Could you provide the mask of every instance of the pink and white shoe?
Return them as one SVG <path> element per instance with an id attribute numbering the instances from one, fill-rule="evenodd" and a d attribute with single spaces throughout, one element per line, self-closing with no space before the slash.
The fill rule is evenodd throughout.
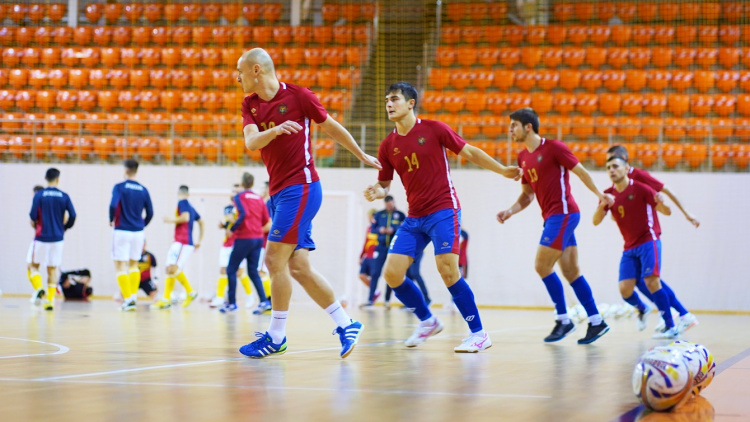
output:
<path id="1" fill-rule="evenodd" d="M 491 347 L 492 343 L 490 338 L 488 334 L 485 333 L 482 335 L 473 334 L 464 340 L 460 345 L 454 348 L 455 353 L 476 353 L 479 351 L 485 350 Z"/>
<path id="2" fill-rule="evenodd" d="M 436 318 L 434 318 L 434 322 L 432 324 L 423 322 L 420 323 L 412 334 L 409 338 L 405 340 L 406 347 L 415 347 L 425 342 L 428 337 L 433 336 L 441 332 L 444 327 L 442 323 Z"/>

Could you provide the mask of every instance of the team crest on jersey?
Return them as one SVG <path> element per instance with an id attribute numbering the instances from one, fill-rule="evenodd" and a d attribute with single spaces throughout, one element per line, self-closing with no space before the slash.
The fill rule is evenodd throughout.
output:
<path id="1" fill-rule="evenodd" d="M 634 199 L 634 195 L 633 194 L 629 194 L 631 195 L 628 195 L 628 200 L 632 200 L 631 201 Z"/>
<path id="2" fill-rule="evenodd" d="M 282 103 L 283 104 L 280 104 L 278 108 L 278 112 L 281 114 L 285 114 L 288 110 L 288 109 L 287 105 Z"/>
<path id="3" fill-rule="evenodd" d="M 426 140 L 424 137 L 420 137 L 418 138 L 418 142 L 420 145 L 424 145 L 424 144 Z"/>
<path id="4" fill-rule="evenodd" d="M 394 155 L 398 155 L 400 152 L 401 151 L 397 148 L 394 148 L 393 153 Z"/>
<path id="5" fill-rule="evenodd" d="M 449 247 L 449 246 L 448 242 L 443 242 L 442 244 L 442 248 L 444 249 Z"/>
<path id="6" fill-rule="evenodd" d="M 537 156 L 537 161 L 540 162 L 541 162 L 543 158 L 542 155 L 538 155 L 540 156 Z"/>
<path id="7" fill-rule="evenodd" d="M 257 111 L 256 108 L 252 108 L 251 111 L 252 114 L 255 115 Z"/>
<path id="8" fill-rule="evenodd" d="M 273 231 L 274 235 L 279 235 L 280 233 L 281 232 L 277 229 Z"/>

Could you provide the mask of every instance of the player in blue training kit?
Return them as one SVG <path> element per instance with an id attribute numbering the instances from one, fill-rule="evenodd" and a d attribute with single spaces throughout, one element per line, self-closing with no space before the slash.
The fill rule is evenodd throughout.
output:
<path id="1" fill-rule="evenodd" d="M 114 227 L 113 237 L 112 254 L 117 274 L 117 282 L 120 288 L 123 299 L 121 311 L 135 311 L 137 294 L 140 284 L 140 271 L 138 265 L 145 241 L 144 228 L 151 220 L 153 216 L 153 208 L 148 190 L 135 180 L 138 167 L 138 161 L 129 159 L 124 162 L 126 181 L 114 185 L 109 211 L 110 226 Z"/>
<path id="2" fill-rule="evenodd" d="M 29 214 L 31 225 L 35 230 L 35 237 L 28 251 L 27 260 L 30 280 L 35 292 L 32 298 L 34 304 L 39 305 L 45 296 L 45 292 L 42 286 L 42 279 L 39 269 L 40 265 L 46 265 L 48 274 L 48 289 L 46 293 L 45 310 L 53 310 L 55 293 L 57 288 L 57 270 L 60 266 L 62 260 L 64 232 L 72 227 L 76 218 L 75 210 L 69 196 L 57 188 L 60 172 L 57 168 L 49 168 L 44 176 L 48 183 L 48 187 L 36 192 L 34 196 L 31 209 Z"/>

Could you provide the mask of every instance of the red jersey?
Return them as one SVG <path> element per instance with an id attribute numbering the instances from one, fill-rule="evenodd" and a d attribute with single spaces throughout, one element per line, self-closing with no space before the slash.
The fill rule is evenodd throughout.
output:
<path id="1" fill-rule="evenodd" d="M 287 186 L 302 184 L 309 184 L 319 180 L 313 161 L 311 150 L 311 122 L 322 123 L 327 119 L 327 112 L 313 92 L 306 88 L 281 82 L 279 90 L 271 101 L 262 100 L 256 93 L 244 98 L 242 105 L 243 128 L 249 124 L 256 124 L 261 132 L 268 130 L 289 120 L 297 122 L 303 127 L 299 132 L 286 135 L 282 134 L 261 149 L 261 156 L 269 174 L 269 191 L 272 196 Z"/>
<path id="2" fill-rule="evenodd" d="M 467 143 L 446 124 L 438 121 L 417 119 L 415 126 L 404 136 L 399 135 L 395 129 L 384 139 L 379 148 L 378 158 L 383 167 L 378 176 L 378 181 L 392 181 L 394 169 L 400 177 L 405 188 L 409 208 L 408 217 L 422 217 L 444 209 L 460 209 L 460 204 L 453 185 L 446 153 L 446 148 L 458 154 Z"/>
<path id="3" fill-rule="evenodd" d="M 523 149 L 518 156 L 518 166 L 523 169 L 522 183 L 531 185 L 540 206 L 545 220 L 553 215 L 575 213 L 580 212 L 572 195 L 569 183 L 569 170 L 575 167 L 579 162 L 568 147 L 562 141 L 542 138 L 540 144 L 533 152 Z"/>
<path id="4" fill-rule="evenodd" d="M 270 219 L 268 212 L 262 197 L 249 190 L 247 190 L 238 194 L 232 199 L 237 213 L 237 219 L 231 229 L 234 233 L 236 239 L 260 239 L 264 237 L 262 228 Z"/>
<path id="5" fill-rule="evenodd" d="M 663 183 L 652 176 L 648 171 L 641 169 L 630 167 L 628 174 L 629 179 L 637 181 L 645 184 L 657 192 L 659 192 L 663 189 L 664 185 Z"/>
<path id="6" fill-rule="evenodd" d="M 229 227 L 229 215 L 233 216 L 235 220 L 237 215 L 233 203 L 224 207 L 224 217 L 225 227 Z M 223 244 L 224 247 L 233 247 L 236 236 L 233 231 L 230 237 L 225 235 L 225 238 Z"/>
<path id="7" fill-rule="evenodd" d="M 185 212 L 189 213 L 189 218 L 188 222 L 175 224 L 175 234 L 174 239 L 175 241 L 185 245 L 193 245 L 192 233 L 194 222 L 200 220 L 200 216 L 186 199 L 182 199 L 178 203 L 175 216 L 178 217 Z"/>
<path id="8" fill-rule="evenodd" d="M 603 191 L 614 196 L 614 204 L 605 210 L 611 210 L 625 241 L 624 250 L 629 250 L 649 241 L 658 240 L 661 233 L 656 208 L 655 191 L 647 185 L 630 179 L 628 187 L 620 193 L 613 186 Z"/>

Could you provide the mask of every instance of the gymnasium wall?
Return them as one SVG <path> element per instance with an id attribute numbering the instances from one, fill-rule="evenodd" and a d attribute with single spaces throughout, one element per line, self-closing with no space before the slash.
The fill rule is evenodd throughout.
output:
<path id="1" fill-rule="evenodd" d="M 750 311 L 750 290 L 744 274 L 750 228 L 746 222 L 746 211 L 750 196 L 750 175 L 727 173 L 656 173 L 701 221 L 701 227 L 695 230 L 673 205 L 673 216 L 660 218 L 663 231 L 663 278 L 669 282 L 687 307 L 694 310 Z M 534 255 L 542 229 L 542 218 L 536 202 L 503 225 L 496 222 L 495 213 L 513 203 L 520 193 L 520 185 L 486 171 L 474 170 L 453 170 L 453 177 L 463 209 L 463 226 L 469 233 L 469 281 L 480 305 L 550 306 L 549 298 L 534 270 Z M 256 175 L 257 187 L 268 178 L 264 168 L 142 166 L 137 179 L 150 190 L 156 217 L 146 229 L 148 249 L 155 254 L 160 265 L 156 272 L 163 284 L 164 259 L 172 239 L 173 227 L 162 222 L 162 217 L 175 212 L 177 186 L 188 184 L 192 191 L 191 201 L 204 219 L 207 232 L 202 246 L 194 255 L 186 272 L 201 294 L 210 298 L 213 294 L 218 269 L 217 257 L 223 234 L 217 227 L 229 195 L 229 188 L 246 169 Z M 320 249 L 311 254 L 314 264 L 351 303 L 358 303 L 365 298 L 365 290 L 357 280 L 358 256 L 363 243 L 367 209 L 373 206 L 362 199 L 361 190 L 377 179 L 375 170 L 345 169 L 320 169 L 325 194 L 323 208 L 314 222 L 313 235 Z M 92 270 L 96 295 L 115 294 L 114 268 L 110 258 L 111 229 L 108 225 L 108 208 L 112 186 L 124 178 L 121 165 L 90 165 L 56 164 L 62 173 L 60 188 L 70 194 L 79 215 L 75 227 L 66 234 L 63 268 L 87 267 Z M 48 164 L 3 164 L 0 168 L 2 206 L 0 210 L 0 288 L 6 293 L 32 293 L 25 272 L 26 253 L 33 235 L 28 216 L 34 184 L 46 185 L 43 176 Z M 582 212 L 581 222 L 576 233 L 579 245 L 580 265 L 599 302 L 620 303 L 617 280 L 622 240 L 614 222 L 607 218 L 598 228 L 590 223 L 597 199 L 573 176 L 572 189 Z M 450 298 L 434 267 L 432 253 L 429 247 L 422 266 L 424 276 L 436 302 L 446 302 Z M 400 208 L 406 211 L 405 195 L 399 181 L 394 181 L 393 193 Z M 601 190 L 609 185 L 606 173 L 594 171 L 593 176 Z M 298 286 L 295 290 L 295 300 L 308 300 Z M 566 289 L 567 301 L 575 302 L 572 290 Z"/>

